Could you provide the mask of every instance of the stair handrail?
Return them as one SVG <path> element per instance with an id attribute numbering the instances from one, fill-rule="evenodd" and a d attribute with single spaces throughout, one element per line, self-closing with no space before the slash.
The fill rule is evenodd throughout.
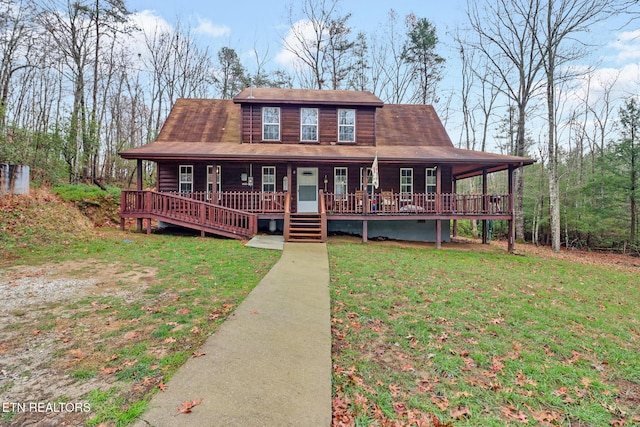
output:
<path id="1" fill-rule="evenodd" d="M 327 239 L 327 222 L 326 203 L 323 190 L 321 188 L 319 191 L 320 210 L 321 220 L 321 241 L 326 243 Z"/>
<path id="2" fill-rule="evenodd" d="M 284 239 L 285 241 L 289 241 L 290 235 L 290 227 L 291 205 L 291 194 L 287 191 L 285 198 L 285 204 L 284 227 Z"/>
<path id="3" fill-rule="evenodd" d="M 182 224 L 192 224 L 202 230 L 206 228 L 218 230 L 223 234 L 230 237 L 249 237 L 257 233 L 257 214 L 228 208 L 222 206 L 182 196 L 154 191 L 144 190 L 123 190 L 122 199 L 125 203 L 121 207 L 121 216 L 134 215 L 141 218 L 153 215 L 158 219 L 178 221 Z M 181 201 L 185 203 L 178 211 L 170 205 L 169 200 Z"/>

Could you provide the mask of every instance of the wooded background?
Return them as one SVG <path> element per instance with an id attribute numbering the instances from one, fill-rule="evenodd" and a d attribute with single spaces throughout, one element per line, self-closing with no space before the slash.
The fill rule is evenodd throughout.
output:
<path id="1" fill-rule="evenodd" d="M 340 9 L 340 0 L 303 0 L 287 7 L 289 32 L 280 45 L 295 58 L 289 68 L 274 68 L 272 58 L 255 48 L 252 60 L 243 62 L 234 48 L 203 46 L 193 36 L 193 29 L 178 20 L 174 26 L 142 30 L 124 0 L 0 0 L 0 163 L 30 165 L 33 179 L 42 183 L 91 182 L 129 186 L 136 165 L 117 156 L 120 151 L 153 141 L 176 99 L 193 97 L 230 99 L 245 87 L 272 87 L 369 90 L 387 103 L 433 103 L 458 147 L 536 158 L 538 163 L 517 173 L 517 238 L 554 247 L 605 249 L 639 254 L 637 196 L 640 121 L 639 82 L 622 92 L 616 87 L 621 74 L 612 72 L 604 78 L 591 54 L 596 42 L 588 37 L 591 26 L 612 22 L 611 28 L 638 40 L 638 2 L 629 0 L 491 0 L 467 3 L 465 24 L 446 36 L 448 44 L 459 56 L 445 59 L 440 53 L 443 43 L 430 17 L 400 16 L 390 9 L 384 27 L 370 34 L 350 26 L 351 13 Z M 449 92 L 439 90 L 438 83 L 455 71 L 459 89 Z M 470 179 L 460 191 L 478 192 L 478 183 Z M 504 179 L 493 179 L 489 191 L 501 192 Z M 153 185 L 153 164 L 145 164 L 147 184 Z M 504 225 L 496 224 L 494 234 L 502 232 Z"/>

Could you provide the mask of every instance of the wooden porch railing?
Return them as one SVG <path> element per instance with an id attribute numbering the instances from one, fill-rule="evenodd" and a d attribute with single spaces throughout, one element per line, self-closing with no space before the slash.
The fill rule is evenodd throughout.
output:
<path id="1" fill-rule="evenodd" d="M 120 217 L 152 218 L 182 226 L 234 238 L 246 238 L 257 234 L 257 215 L 243 211 L 232 209 L 193 198 L 172 194 L 149 191 L 123 190 L 121 197 Z"/>
<path id="2" fill-rule="evenodd" d="M 331 214 L 360 214 L 364 212 L 377 215 L 454 215 L 459 216 L 472 215 L 511 215 L 513 209 L 510 195 L 489 195 L 477 194 L 473 195 L 448 193 L 432 194 L 407 194 L 388 192 L 381 192 L 369 196 L 367 210 L 363 205 L 364 197 L 359 194 L 342 194 L 326 193 L 324 197 L 327 211 Z"/>
<path id="3" fill-rule="evenodd" d="M 284 212 L 285 198 L 287 193 L 283 192 L 240 191 L 227 191 L 223 192 L 168 192 L 162 194 L 173 194 L 192 199 L 211 203 L 233 209 L 256 213 L 280 213 Z"/>
<path id="4" fill-rule="evenodd" d="M 339 215 L 352 215 L 365 213 L 372 215 L 445 215 L 461 217 L 470 216 L 495 215 L 512 215 L 513 209 L 509 194 L 457 194 L 451 193 L 429 194 L 420 193 L 408 194 L 382 191 L 367 197 L 369 203 L 366 210 L 363 205 L 364 199 L 362 192 L 345 194 L 325 193 L 321 196 L 328 214 Z M 177 193 L 161 193 L 179 195 L 190 199 L 208 202 L 231 209 L 259 214 L 267 214 L 271 213 L 284 214 L 292 210 L 291 199 L 287 200 L 290 208 L 286 209 L 287 193 L 283 192 L 270 193 L 233 191 L 213 193 L 203 192 Z"/>

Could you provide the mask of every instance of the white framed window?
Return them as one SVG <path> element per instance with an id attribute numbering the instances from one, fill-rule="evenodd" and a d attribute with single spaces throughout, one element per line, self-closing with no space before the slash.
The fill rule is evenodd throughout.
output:
<path id="1" fill-rule="evenodd" d="M 276 191 L 276 166 L 262 166 L 262 191 L 266 193 L 272 193 Z"/>
<path id="2" fill-rule="evenodd" d="M 355 142 L 355 134 L 356 114 L 356 110 L 350 109 L 338 109 L 338 142 Z"/>
<path id="3" fill-rule="evenodd" d="M 193 165 L 179 165 L 179 193 L 193 192 Z"/>
<path id="4" fill-rule="evenodd" d="M 374 190 L 373 183 L 373 173 L 371 168 L 367 166 L 366 170 L 367 178 L 367 186 L 366 190 L 368 194 L 373 194 Z M 363 173 L 365 169 L 364 168 L 360 168 L 359 190 L 363 190 Z"/>
<path id="5" fill-rule="evenodd" d="M 346 195 L 348 191 L 348 169 L 345 167 L 334 167 L 334 191 L 336 199 L 340 200 L 347 196 Z"/>
<path id="6" fill-rule="evenodd" d="M 437 189 L 437 177 L 436 168 L 435 167 L 431 168 L 425 168 L 425 188 L 427 194 L 435 194 Z"/>
<path id="7" fill-rule="evenodd" d="M 402 201 L 412 200 L 413 190 L 413 168 L 400 168 L 400 191 L 401 195 L 400 196 Z"/>
<path id="8" fill-rule="evenodd" d="M 318 142 L 318 108 L 301 108 L 300 112 L 301 124 L 301 141 L 307 141 Z"/>
<path id="9" fill-rule="evenodd" d="M 263 136 L 263 140 L 274 141 L 280 141 L 280 107 L 263 107 L 262 110 Z"/>
<path id="10" fill-rule="evenodd" d="M 207 165 L 207 192 L 212 194 L 213 190 L 213 165 Z M 221 167 L 218 165 L 216 165 L 216 192 L 222 192 L 221 179 Z"/>

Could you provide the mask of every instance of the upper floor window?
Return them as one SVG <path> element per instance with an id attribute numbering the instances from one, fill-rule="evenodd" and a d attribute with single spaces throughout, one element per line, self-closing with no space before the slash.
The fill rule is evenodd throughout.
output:
<path id="1" fill-rule="evenodd" d="M 338 142 L 355 142 L 355 120 L 356 114 L 355 110 L 349 109 L 338 109 Z"/>
<path id="2" fill-rule="evenodd" d="M 426 168 L 425 173 L 426 177 L 426 181 L 425 186 L 427 195 L 428 194 L 432 194 L 436 193 L 437 185 L 437 178 L 436 169 L 435 167 L 433 168 Z"/>
<path id="3" fill-rule="evenodd" d="M 262 191 L 265 193 L 272 193 L 276 191 L 276 166 L 262 166 Z"/>
<path id="4" fill-rule="evenodd" d="M 179 192 L 183 193 L 188 192 L 193 192 L 193 165 L 179 165 Z"/>
<path id="5" fill-rule="evenodd" d="M 314 108 L 301 108 L 300 112 L 301 116 L 301 141 L 318 141 L 318 109 Z"/>
<path id="6" fill-rule="evenodd" d="M 278 141 L 280 140 L 280 107 L 263 107 L 262 111 L 263 133 L 263 140 Z"/>

